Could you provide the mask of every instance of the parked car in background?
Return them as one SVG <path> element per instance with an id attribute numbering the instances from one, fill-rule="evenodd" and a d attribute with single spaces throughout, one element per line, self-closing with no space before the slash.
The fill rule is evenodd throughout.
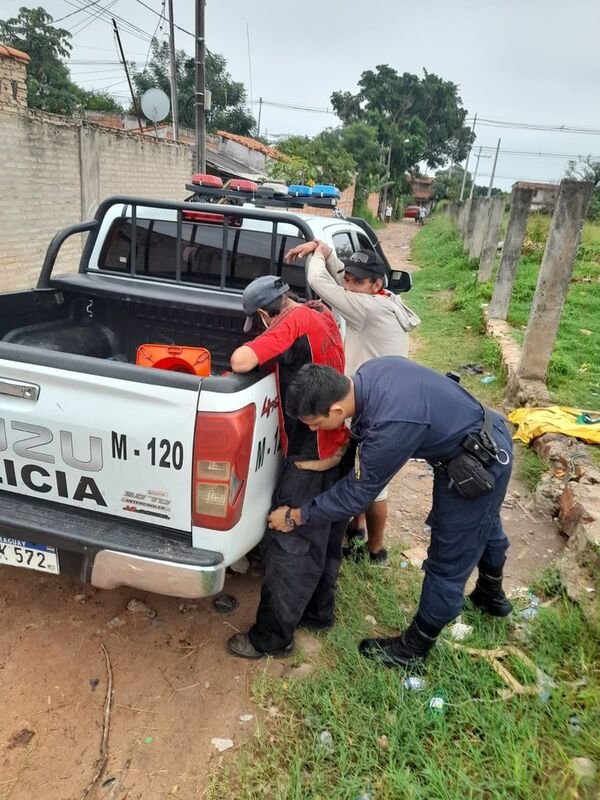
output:
<path id="1" fill-rule="evenodd" d="M 405 208 L 404 213 L 404 218 L 414 219 L 418 216 L 419 210 L 419 205 L 410 205 Z"/>

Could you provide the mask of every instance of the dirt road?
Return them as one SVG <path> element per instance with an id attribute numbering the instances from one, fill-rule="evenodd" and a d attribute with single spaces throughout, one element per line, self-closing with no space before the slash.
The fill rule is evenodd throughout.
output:
<path id="1" fill-rule="evenodd" d="M 225 589 L 238 599 L 238 609 L 228 616 L 218 615 L 209 599 L 185 606 L 174 599 L 125 591 L 99 592 L 65 578 L 55 578 L 16 568 L 2 567 L 0 571 L 0 800 L 80 800 L 95 773 L 102 735 L 107 676 L 101 644 L 107 648 L 113 671 L 114 701 L 110 722 L 108 765 L 97 798 L 112 800 L 202 798 L 211 769 L 221 756 L 210 742 L 213 737 L 232 738 L 236 749 L 252 731 L 259 711 L 251 704 L 249 687 L 253 674 L 264 667 L 230 658 L 225 652 L 225 640 L 236 630 L 245 630 L 253 619 L 261 578 L 252 574 L 229 576 Z M 515 483 L 503 516 L 512 542 L 507 572 L 509 586 L 525 585 L 533 572 L 556 555 L 563 543 L 551 524 L 537 519 L 527 508 L 527 493 Z M 431 477 L 424 463 L 411 463 L 393 483 L 388 538 L 413 547 L 426 548 L 425 520 L 429 507 Z M 396 267 L 407 266 L 408 246 L 416 227 L 413 221 L 394 225 L 382 232 L 383 246 Z M 126 610 L 131 599 L 143 601 L 157 616 Z M 255 718 L 241 722 L 240 716 L 249 714 Z"/>

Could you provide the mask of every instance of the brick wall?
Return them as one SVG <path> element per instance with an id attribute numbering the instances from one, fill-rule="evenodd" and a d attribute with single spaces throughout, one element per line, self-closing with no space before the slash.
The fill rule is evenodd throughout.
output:
<path id="1" fill-rule="evenodd" d="M 27 108 L 27 102 L 26 65 L 29 61 L 29 55 L 0 44 L 0 108 Z"/>
<path id="2" fill-rule="evenodd" d="M 30 112 L 21 113 L 5 112 L 0 109 L 0 173 L 2 180 L 0 191 L 0 289 L 4 291 L 32 286 L 36 282 L 46 249 L 53 235 L 60 229 L 81 220 L 79 143 L 77 126 L 58 122 L 47 123 Z M 75 266 L 81 243 L 74 239 L 65 244 L 60 266 L 71 268 Z"/>
<path id="3" fill-rule="evenodd" d="M 378 216 L 380 196 L 378 192 L 373 192 L 368 195 L 367 202 L 367 206 L 370 212 L 376 217 Z"/>
<path id="4" fill-rule="evenodd" d="M 125 194 L 181 201 L 186 196 L 185 183 L 193 172 L 193 147 L 101 127 L 82 120 L 74 120 L 29 110 L 11 111 L 0 107 L 0 174 L 3 178 L 0 199 L 0 290 L 11 290 L 35 285 L 46 249 L 53 235 L 62 228 L 93 216 L 98 203 L 109 195 Z M 64 244 L 55 270 L 68 271 L 77 269 L 82 243 L 81 237 L 73 237 Z"/>

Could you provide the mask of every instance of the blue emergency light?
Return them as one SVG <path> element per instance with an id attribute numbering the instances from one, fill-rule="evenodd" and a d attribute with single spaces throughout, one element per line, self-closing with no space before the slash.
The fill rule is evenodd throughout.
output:
<path id="1" fill-rule="evenodd" d="M 288 195 L 295 197 L 310 197 L 312 193 L 311 187 L 304 185 L 289 185 L 288 188 Z"/>
<path id="2" fill-rule="evenodd" d="M 315 184 L 312 189 L 311 193 L 313 197 L 329 198 L 340 199 L 340 192 L 338 188 L 334 186 L 330 185 L 325 185 Z"/>

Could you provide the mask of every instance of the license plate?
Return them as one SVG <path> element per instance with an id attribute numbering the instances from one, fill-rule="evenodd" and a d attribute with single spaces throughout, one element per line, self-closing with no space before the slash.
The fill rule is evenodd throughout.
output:
<path id="1" fill-rule="evenodd" d="M 0 565 L 4 564 L 57 574 L 59 574 L 59 567 L 58 552 L 54 547 L 31 543 L 26 541 L 4 537 L 0 537 Z"/>

